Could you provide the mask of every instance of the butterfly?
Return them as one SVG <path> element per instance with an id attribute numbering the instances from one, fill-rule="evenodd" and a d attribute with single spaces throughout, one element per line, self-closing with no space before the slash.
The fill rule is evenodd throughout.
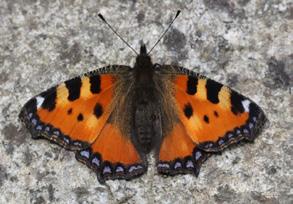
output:
<path id="1" fill-rule="evenodd" d="M 124 179 L 129 180 L 144 174 L 147 170 L 147 154 L 154 150 L 157 159 L 156 166 L 158 173 L 166 175 L 173 175 L 190 173 L 198 176 L 202 164 L 208 157 L 223 150 L 230 145 L 243 141 L 253 141 L 260 133 L 266 121 L 266 117 L 263 111 L 255 102 L 224 85 L 188 69 L 175 65 L 153 64 L 150 56 L 147 52 L 146 46 L 142 44 L 134 66 L 114 65 L 104 67 L 90 72 L 57 85 L 39 94 L 28 101 L 21 110 L 19 117 L 31 134 L 33 139 L 46 139 L 76 153 L 76 159 L 96 172 L 98 180 L 102 183 L 109 179 Z"/>

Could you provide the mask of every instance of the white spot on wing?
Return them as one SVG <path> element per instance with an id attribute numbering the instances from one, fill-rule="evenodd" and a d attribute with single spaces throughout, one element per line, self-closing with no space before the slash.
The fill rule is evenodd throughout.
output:
<path id="1" fill-rule="evenodd" d="M 37 108 L 40 108 L 44 101 L 44 97 L 38 96 L 36 98 L 37 104 Z"/>
<path id="2" fill-rule="evenodd" d="M 245 110 L 245 112 L 249 112 L 249 106 L 251 102 L 250 101 L 246 99 L 247 100 L 243 100 L 242 103 L 243 106 Z"/>

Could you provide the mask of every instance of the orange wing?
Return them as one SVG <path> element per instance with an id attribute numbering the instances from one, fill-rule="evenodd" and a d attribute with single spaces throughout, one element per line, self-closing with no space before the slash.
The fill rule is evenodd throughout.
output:
<path id="1" fill-rule="evenodd" d="M 244 139 L 250 141 L 254 140 L 262 128 L 266 120 L 266 118 L 262 110 L 251 100 L 221 84 L 205 77 L 196 75 L 192 72 L 188 75 L 177 75 L 174 81 L 175 85 L 175 96 L 177 104 L 179 118 L 184 125 L 187 133 L 193 142 L 199 145 L 198 147 L 207 152 L 217 152 L 222 150 L 229 145 L 240 141 Z"/>
<path id="2" fill-rule="evenodd" d="M 157 166 L 159 173 L 173 175 L 181 173 L 188 173 L 192 172 L 198 176 L 200 166 L 211 154 L 211 152 L 219 152 L 229 145 L 242 140 L 252 141 L 258 135 L 266 120 L 264 113 L 253 101 L 243 96 L 223 85 L 210 79 L 206 78 L 184 68 L 173 66 L 164 65 L 162 68 L 162 74 L 166 73 L 172 76 L 174 95 L 179 122 L 175 124 L 172 131 L 163 137 L 159 152 L 159 160 Z"/>
<path id="3" fill-rule="evenodd" d="M 45 138 L 62 146 L 67 149 L 73 150 L 86 147 L 94 141 L 107 121 L 111 112 L 110 108 L 113 96 L 114 86 L 117 77 L 112 74 L 105 74 L 101 75 L 97 74 L 87 76 L 79 77 L 69 80 L 38 95 L 25 104 L 20 114 L 20 117 L 32 134 L 34 139 Z"/>
<path id="4" fill-rule="evenodd" d="M 24 105 L 19 116 L 31 133 L 34 139 L 44 138 L 56 143 L 70 150 L 75 150 L 77 159 L 95 170 L 101 183 L 104 179 L 115 178 L 121 178 L 130 179 L 142 174 L 146 171 L 145 163 L 130 141 L 130 136 L 122 135 L 118 127 L 109 123 L 109 119 L 112 112 L 115 107 L 113 100 L 116 90 L 116 86 L 125 71 L 130 67 L 116 65 L 100 69 L 89 73 L 84 76 L 71 79 L 42 93 L 33 98 Z"/>
<path id="5" fill-rule="evenodd" d="M 163 174 L 172 175 L 183 173 L 193 173 L 197 176 L 199 173 L 200 168 L 202 163 L 208 158 L 209 154 L 204 152 L 196 147 L 196 145 L 187 134 L 185 128 L 181 122 L 180 122 L 175 125 L 173 129 L 169 134 L 165 136 L 160 147 L 159 154 L 159 161 L 157 167 L 158 172 Z"/>
<path id="6" fill-rule="evenodd" d="M 142 160 L 138 152 L 132 143 L 130 137 L 122 134 L 118 127 L 113 124 L 107 123 L 103 128 L 103 129 L 98 137 L 90 147 L 86 149 L 78 151 L 76 154 L 76 159 L 84 163 L 89 167 L 96 171 L 99 181 L 103 183 L 107 179 L 124 179 L 128 180 L 139 176 L 145 172 L 146 168 L 145 161 Z"/>

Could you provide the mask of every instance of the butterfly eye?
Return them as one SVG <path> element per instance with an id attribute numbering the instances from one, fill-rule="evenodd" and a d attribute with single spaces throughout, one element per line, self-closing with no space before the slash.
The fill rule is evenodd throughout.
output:
<path id="1" fill-rule="evenodd" d="M 161 65 L 156 63 L 156 64 L 153 65 L 153 68 L 156 69 L 160 69 L 161 67 Z"/>

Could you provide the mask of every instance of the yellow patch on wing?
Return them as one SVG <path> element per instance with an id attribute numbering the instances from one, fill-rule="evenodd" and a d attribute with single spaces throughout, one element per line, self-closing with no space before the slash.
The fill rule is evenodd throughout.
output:
<path id="1" fill-rule="evenodd" d="M 68 98 L 69 94 L 69 92 L 67 88 L 66 87 L 65 83 L 63 83 L 58 86 L 56 92 L 57 90 L 57 97 L 56 102 L 57 106 L 62 107 L 68 106 L 69 102 L 67 98 Z"/>
<path id="2" fill-rule="evenodd" d="M 231 90 L 228 87 L 224 86 L 223 86 L 220 91 L 218 96 L 219 100 L 219 104 L 218 105 L 223 109 L 227 110 L 227 111 L 231 109 L 230 94 Z"/>
<path id="3" fill-rule="evenodd" d="M 84 100 L 85 100 L 91 97 L 92 97 L 93 94 L 91 93 L 90 88 L 91 84 L 90 86 L 90 81 L 89 77 L 85 76 L 83 77 L 82 78 L 81 94 L 80 97 Z"/>
<path id="4" fill-rule="evenodd" d="M 197 87 L 197 91 L 196 95 L 197 99 L 202 100 L 206 100 L 207 98 L 206 82 L 206 79 L 200 79 L 199 78 Z"/>

